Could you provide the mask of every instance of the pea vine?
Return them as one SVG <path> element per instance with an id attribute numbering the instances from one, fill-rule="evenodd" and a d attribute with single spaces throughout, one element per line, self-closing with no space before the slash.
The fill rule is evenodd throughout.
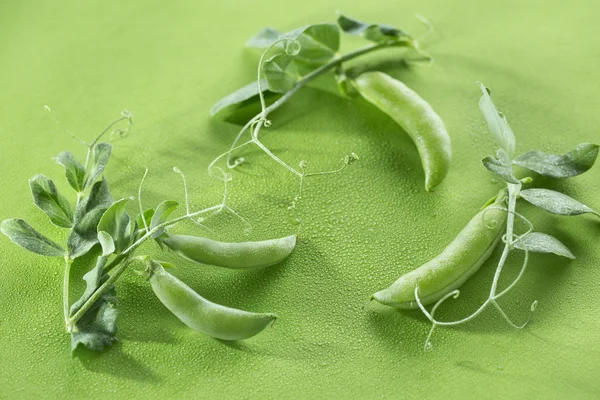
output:
<path id="1" fill-rule="evenodd" d="M 529 261 L 529 253 L 549 253 L 568 258 L 575 259 L 573 253 L 558 239 L 546 233 L 536 232 L 532 223 L 524 216 L 516 211 L 517 200 L 522 199 L 547 212 L 558 215 L 571 216 L 590 213 L 600 218 L 600 213 L 565 194 L 553 190 L 541 188 L 522 189 L 533 182 L 533 178 L 529 176 L 519 179 L 515 176 L 514 166 L 518 166 L 537 173 L 542 176 L 554 179 L 570 178 L 588 171 L 595 163 L 600 146 L 584 142 L 565 154 L 552 154 L 539 151 L 530 151 L 515 157 L 516 140 L 512 130 L 504 114 L 497 109 L 491 98 L 491 91 L 479 82 L 483 94 L 478 104 L 487 122 L 488 129 L 499 147 L 495 157 L 489 156 L 482 160 L 483 165 L 506 184 L 503 195 L 506 199 L 506 207 L 492 206 L 485 210 L 501 209 L 507 212 L 506 232 L 502 237 L 504 247 L 493 278 L 488 298 L 470 316 L 454 321 L 441 321 L 435 318 L 436 311 L 446 300 L 458 298 L 460 292 L 457 288 L 446 294 L 434 304 L 429 312 L 420 300 L 418 284 L 413 291 L 419 308 L 432 324 L 425 343 L 425 349 L 432 349 L 431 338 L 437 326 L 456 326 L 473 320 L 487 308 L 492 305 L 510 326 L 517 329 L 523 329 L 530 322 L 538 304 L 537 300 L 531 304 L 529 317 L 520 324 L 513 322 L 497 301 L 510 292 L 524 275 Z M 514 250 L 523 251 L 523 262 L 516 278 L 503 289 L 499 289 L 499 281 L 509 255 Z M 520 218 L 529 228 L 521 234 L 515 233 L 515 218 Z"/>

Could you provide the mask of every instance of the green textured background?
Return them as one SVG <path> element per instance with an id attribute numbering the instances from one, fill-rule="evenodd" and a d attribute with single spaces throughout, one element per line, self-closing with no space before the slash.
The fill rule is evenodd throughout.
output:
<path id="1" fill-rule="evenodd" d="M 250 310 L 275 312 L 281 317 L 274 327 L 245 342 L 224 344 L 186 328 L 160 304 L 144 281 L 130 271 L 116 286 L 121 299 L 118 344 L 103 354 L 71 358 L 61 312 L 62 262 L 28 253 L 0 236 L 0 398 L 475 398 L 596 398 L 600 396 L 600 286 L 600 224 L 592 217 L 556 217 L 519 205 L 539 229 L 559 237 L 578 257 L 575 261 L 535 255 L 525 278 L 503 302 L 511 317 L 522 321 L 533 299 L 540 301 L 535 321 L 524 331 L 511 330 L 493 310 L 460 329 L 441 329 L 434 335 L 434 352 L 422 351 L 429 324 L 418 312 L 401 312 L 366 302 L 369 295 L 438 253 L 499 186 L 478 161 L 495 150 L 477 106 L 480 93 L 474 82 L 480 79 L 493 89 L 496 104 L 506 113 L 517 136 L 518 153 L 534 149 L 563 152 L 582 142 L 600 141 L 598 3 L 591 1 L 465 1 L 429 0 L 420 2 L 371 0 L 363 5 L 330 1 L 137 1 L 47 2 L 37 1 L 0 1 L 0 161 L 2 193 L 0 219 L 22 216 L 44 233 L 62 235 L 31 202 L 26 179 L 41 172 L 56 180 L 66 192 L 62 169 L 50 159 L 66 148 L 82 157 L 84 149 L 57 129 L 41 107 L 47 103 L 67 128 L 88 139 L 125 108 L 135 111 L 135 129 L 128 139 L 115 142 L 114 155 L 106 171 L 115 198 L 134 194 L 145 165 L 150 169 L 143 201 L 151 206 L 166 198 L 182 199 L 182 188 L 171 167 L 176 165 L 187 173 L 196 208 L 218 203 L 222 188 L 204 172 L 209 160 L 226 150 L 238 127 L 209 118 L 208 110 L 217 99 L 254 78 L 256 56 L 242 48 L 246 40 L 265 25 L 287 30 L 308 23 L 334 21 L 336 8 L 364 20 L 387 22 L 413 32 L 423 32 L 413 13 L 425 14 L 437 27 L 437 40 L 427 48 L 437 59 L 431 68 L 391 67 L 387 70 L 419 92 L 441 114 L 452 136 L 454 157 L 451 173 L 434 194 L 423 191 L 423 175 L 414 146 L 392 121 L 364 101 L 353 101 L 315 89 L 305 89 L 273 116 L 273 127 L 263 133 L 264 142 L 292 165 L 306 158 L 314 169 L 333 167 L 343 155 L 354 150 L 362 159 L 342 174 L 310 180 L 298 211 L 304 225 L 298 247 L 288 261 L 263 271 L 239 272 L 188 264 L 169 255 L 160 256 L 178 263 L 177 275 L 213 301 Z M 254 224 L 249 237 L 232 218 L 217 218 L 209 224 L 225 240 L 263 239 L 295 231 L 287 207 L 298 185 L 294 178 L 256 149 L 244 152 L 249 162 L 235 173 L 230 204 Z M 464 286 L 462 296 L 439 314 L 447 318 L 463 316 L 484 299 L 494 270 L 491 261 Z M 538 184 L 561 189 L 592 207 L 600 208 L 600 165 L 573 180 Z M 514 257 L 506 279 L 519 267 Z M 147 252 L 158 254 L 157 247 L 146 245 Z"/>

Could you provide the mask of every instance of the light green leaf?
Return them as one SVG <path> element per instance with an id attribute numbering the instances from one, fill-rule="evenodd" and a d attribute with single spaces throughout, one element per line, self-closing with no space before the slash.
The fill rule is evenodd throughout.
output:
<path id="1" fill-rule="evenodd" d="M 258 101 L 259 87 L 257 82 L 253 81 L 247 85 L 226 96 L 217 102 L 212 108 L 210 112 L 210 116 L 214 116 L 222 110 L 235 105 L 254 99 Z M 269 87 L 265 79 L 261 79 L 261 88 L 263 93 L 268 91 Z"/>
<path id="2" fill-rule="evenodd" d="M 258 48 L 265 48 L 269 46 L 278 40 L 282 34 L 282 33 L 273 28 L 267 27 L 264 28 L 247 42 L 246 45 L 247 47 Z"/>
<path id="3" fill-rule="evenodd" d="M 502 148 L 497 151 L 496 159 L 490 156 L 485 157 L 482 162 L 487 169 L 499 177 L 506 182 L 516 184 L 520 182 L 515 178 L 511 162 L 507 154 Z"/>
<path id="4" fill-rule="evenodd" d="M 63 151 L 55 158 L 56 162 L 61 165 L 65 168 L 66 176 L 68 182 L 72 188 L 78 192 L 82 192 L 84 190 L 85 180 L 85 168 L 74 156 L 71 152 Z"/>
<path id="5" fill-rule="evenodd" d="M 149 229 L 151 222 L 151 221 L 155 212 L 154 208 L 150 208 L 146 210 L 145 210 L 143 214 L 144 221 L 143 219 L 142 221 L 142 214 L 138 214 L 136 218 L 136 225 L 137 229 L 143 229 L 147 226 Z"/>
<path id="6" fill-rule="evenodd" d="M 12 242 L 30 251 L 44 256 L 61 257 L 65 256 L 66 252 L 62 247 L 38 232 L 25 221 L 21 219 L 9 219 L 2 222 L 0 229 Z"/>
<path id="7" fill-rule="evenodd" d="M 384 24 L 377 24 L 367 23 L 339 14 L 337 22 L 341 29 L 345 32 L 352 35 L 361 36 L 370 41 L 378 43 L 393 42 L 406 41 L 408 45 L 411 39 L 410 36 L 401 30 L 392 26 Z"/>
<path id="8" fill-rule="evenodd" d="M 97 225 L 97 232 L 104 231 L 110 235 L 114 241 L 115 253 L 118 254 L 125 250 L 131 242 L 134 228 L 130 217 L 125 209 L 126 204 L 131 199 L 125 198 L 115 202 L 105 211 Z"/>
<path id="9" fill-rule="evenodd" d="M 553 154 L 536 151 L 531 151 L 524 154 L 515 159 L 512 163 L 536 172 L 541 175 L 553 178 L 563 178 L 572 177 L 583 173 L 590 169 L 594 164 L 598 155 L 599 150 L 599 146 L 595 144 L 583 143 L 577 146 L 574 150 L 564 154 Z"/>
<path id="10" fill-rule="evenodd" d="M 93 148 L 92 155 L 92 162 L 89 174 L 86 180 L 86 187 L 94 183 L 98 176 L 102 174 L 109 159 L 112 151 L 112 145 L 105 143 L 99 143 Z"/>
<path id="11" fill-rule="evenodd" d="M 76 208 L 74 220 L 74 226 L 67 241 L 67 247 L 71 258 L 76 258 L 85 254 L 98 242 L 97 233 L 97 226 L 100 219 L 104 213 L 113 202 L 112 196 L 109 191 L 107 180 L 104 177 L 102 180 L 94 183 L 90 191 L 89 195 L 82 199 Z"/>
<path id="12" fill-rule="evenodd" d="M 65 228 L 69 228 L 73 226 L 73 215 L 70 204 L 66 198 L 60 194 L 53 181 L 41 174 L 38 174 L 29 180 L 29 183 L 35 205 L 47 214 L 53 224 Z"/>
<path id="13" fill-rule="evenodd" d="M 530 203 L 544 210 L 554 214 L 563 215 L 578 215 L 588 213 L 592 213 L 600 217 L 600 214 L 587 206 L 572 198 L 562 193 L 547 189 L 534 188 L 536 189 L 527 189 L 520 192 L 520 196 Z"/>
<path id="14" fill-rule="evenodd" d="M 545 233 L 535 232 L 531 232 L 515 243 L 515 248 L 532 252 L 541 253 L 551 253 L 572 259 L 576 258 L 569 249 L 564 244 L 554 237 Z"/>
<path id="15" fill-rule="evenodd" d="M 265 28 L 254 37 L 247 42 L 247 47 L 266 48 L 281 39 L 287 39 L 298 42 L 295 46 L 299 45 L 298 52 L 294 54 L 297 60 L 310 65 L 320 65 L 325 63 L 333 58 L 339 49 L 340 41 L 339 29 L 335 24 L 327 23 L 308 25 L 283 34 L 272 28 Z M 284 48 L 291 43 L 284 42 L 277 48 Z"/>
<path id="16" fill-rule="evenodd" d="M 491 98 L 491 91 L 481 83 L 477 82 L 483 94 L 479 102 L 479 107 L 487 122 L 488 128 L 494 139 L 501 148 L 505 150 L 509 158 L 513 158 L 515 147 L 515 138 L 504 114 L 497 110 Z"/>
<path id="17" fill-rule="evenodd" d="M 98 235 L 98 240 L 102 248 L 102 256 L 107 256 L 115 252 L 115 244 L 111 235 L 104 231 L 99 231 L 97 237 Z"/>
<path id="18" fill-rule="evenodd" d="M 268 86 L 269 90 L 279 93 L 285 93 L 295 86 L 299 77 L 295 70 L 290 65 L 293 59 L 293 56 L 283 53 L 278 53 L 263 63 L 263 74 Z"/>
<path id="19" fill-rule="evenodd" d="M 321 65 L 331 60 L 339 49 L 340 41 L 339 29 L 335 24 L 327 23 L 306 26 L 287 33 L 282 35 L 281 38 L 286 38 L 297 41 L 300 45 L 299 52 L 294 55 L 295 59 L 310 65 Z"/>
<path id="20" fill-rule="evenodd" d="M 179 203 L 171 200 L 167 200 L 160 203 L 152 217 L 150 228 L 151 230 L 161 224 L 165 222 L 170 214 L 178 207 Z M 152 238 L 157 238 L 162 235 L 165 229 L 160 229 L 152 235 Z"/>

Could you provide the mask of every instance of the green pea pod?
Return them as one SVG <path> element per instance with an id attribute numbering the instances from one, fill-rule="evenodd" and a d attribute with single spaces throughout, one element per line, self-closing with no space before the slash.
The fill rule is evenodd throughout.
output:
<path id="1" fill-rule="evenodd" d="M 490 256 L 503 234 L 507 214 L 505 210 L 506 192 L 502 191 L 493 202 L 474 216 L 458 235 L 438 256 L 412 271 L 402 276 L 389 287 L 374 294 L 372 298 L 383 304 L 404 309 L 414 309 L 418 307 L 415 296 L 415 288 L 418 288 L 419 298 L 423 305 L 432 304 L 448 293 L 460 287 L 467 279 L 473 275 Z"/>
<path id="2" fill-rule="evenodd" d="M 381 72 L 369 72 L 359 75 L 354 81 L 354 85 L 359 93 L 366 99 L 394 119 L 409 135 L 418 149 L 425 174 L 425 189 L 429 191 L 442 182 L 449 170 L 452 157 L 450 138 L 442 120 L 429 104 L 415 92 L 403 83 Z"/>
<path id="3" fill-rule="evenodd" d="M 163 244 L 185 258 L 195 262 L 235 269 L 249 269 L 270 266 L 280 262 L 289 256 L 296 246 L 296 235 L 269 240 L 249 242 L 222 242 L 200 237 L 181 235 L 167 235 L 159 239 Z"/>
<path id="4" fill-rule="evenodd" d="M 223 340 L 239 340 L 251 337 L 259 333 L 277 319 L 276 315 L 269 313 L 254 313 L 227 307 L 214 303 L 202 297 L 183 282 L 164 270 L 161 264 L 151 259 L 149 263 L 151 276 L 150 281 L 153 291 L 162 303 L 185 324 L 191 328 L 212 337 Z"/>

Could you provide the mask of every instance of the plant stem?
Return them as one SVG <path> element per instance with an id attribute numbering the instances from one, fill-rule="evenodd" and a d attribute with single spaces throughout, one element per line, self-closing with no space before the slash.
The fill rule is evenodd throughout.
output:
<path id="1" fill-rule="evenodd" d="M 490 293 L 490 298 L 495 299 L 499 279 L 506 260 L 511 250 L 513 241 L 516 200 L 521 188 L 521 183 L 516 184 L 507 184 L 508 188 L 508 214 L 507 218 L 506 241 L 505 246 L 495 273 Z"/>
<path id="2" fill-rule="evenodd" d="M 71 332 L 70 331 L 71 327 L 69 320 L 69 292 L 70 274 L 71 266 L 74 260 L 67 256 L 65 256 L 65 268 L 63 286 L 63 301 L 64 317 L 67 331 Z"/>

